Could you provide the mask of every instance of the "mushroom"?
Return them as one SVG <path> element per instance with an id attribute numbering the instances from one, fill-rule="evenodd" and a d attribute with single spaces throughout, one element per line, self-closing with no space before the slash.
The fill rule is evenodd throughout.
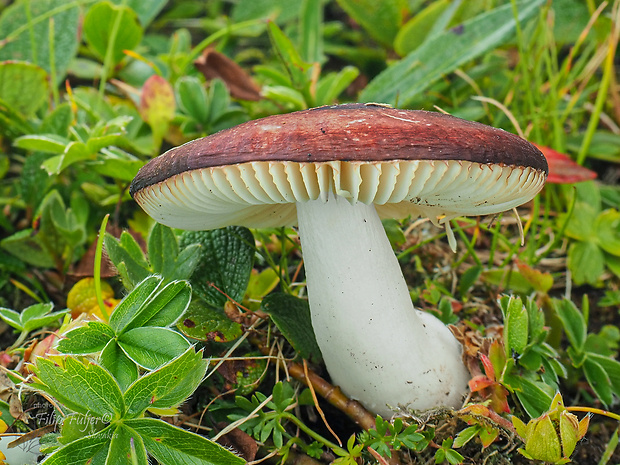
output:
<path id="1" fill-rule="evenodd" d="M 458 216 L 491 214 L 511 209 L 533 198 L 544 185 L 548 169 L 544 156 L 536 148 L 516 135 L 481 124 L 434 112 L 401 110 L 378 104 L 346 104 L 318 108 L 254 120 L 170 150 L 141 168 L 131 186 L 130 193 L 148 214 L 161 223 L 177 228 L 200 230 L 236 225 L 258 228 L 298 224 L 305 268 L 313 328 L 333 383 L 373 412 L 389 417 L 395 407 L 422 410 L 440 406 L 459 407 L 470 379 L 461 357 L 461 347 L 447 327 L 430 314 L 415 309 L 398 262 L 385 233 L 380 219 L 426 216 L 436 224 L 444 224 L 449 233 L 449 220 Z"/>

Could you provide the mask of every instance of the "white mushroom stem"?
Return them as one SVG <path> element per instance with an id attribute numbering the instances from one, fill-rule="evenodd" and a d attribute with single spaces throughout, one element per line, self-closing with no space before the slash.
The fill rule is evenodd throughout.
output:
<path id="1" fill-rule="evenodd" d="M 391 416 L 393 406 L 421 410 L 441 406 L 460 407 L 470 378 L 461 358 L 461 347 L 447 327 L 433 316 L 415 309 L 400 267 L 374 206 L 361 203 L 352 205 L 345 198 L 331 194 L 328 201 L 318 200 L 297 204 L 299 232 L 302 246 L 313 328 L 333 383 L 340 386 L 345 394 L 360 401 L 367 409 L 387 417 Z"/>

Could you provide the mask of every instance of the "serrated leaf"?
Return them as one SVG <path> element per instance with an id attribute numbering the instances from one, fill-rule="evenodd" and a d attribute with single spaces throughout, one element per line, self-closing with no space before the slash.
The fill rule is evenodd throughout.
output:
<path id="1" fill-rule="evenodd" d="M 69 444 L 50 455 L 41 463 L 47 465 L 103 465 L 107 458 L 110 442 L 110 435 L 113 433 L 114 427 L 110 426 L 94 435 L 84 437 Z"/>
<path id="2" fill-rule="evenodd" d="M 118 337 L 117 342 L 122 349 L 130 359 L 142 367 L 151 370 L 156 369 L 173 359 L 184 353 L 190 346 L 189 342 L 180 334 L 168 328 L 148 327 L 139 327 L 125 332 Z"/>
<path id="3" fill-rule="evenodd" d="M 105 465 L 125 465 L 129 463 L 133 465 L 148 465 L 149 463 L 145 446 L 141 436 L 138 432 L 124 424 L 120 424 L 115 429 L 112 435 L 107 461 Z"/>
<path id="4" fill-rule="evenodd" d="M 60 366 L 50 359 L 37 358 L 34 370 L 35 374 L 45 391 L 67 407 L 75 412 L 96 417 L 106 421 L 110 421 L 120 418 L 125 410 L 122 393 L 117 383 L 107 371 L 98 365 L 88 361 L 83 363 L 71 357 L 66 357 L 64 361 L 64 366 Z"/>
<path id="5" fill-rule="evenodd" d="M 106 57 L 108 50 L 112 45 L 112 40 L 114 36 L 113 48 L 111 52 L 113 64 L 118 64 L 125 56 L 123 50 L 135 48 L 141 42 L 143 31 L 136 15 L 132 9 L 122 6 L 114 5 L 107 1 L 103 1 L 91 6 L 84 20 L 83 29 L 86 41 L 102 60 Z M 114 28 L 117 23 L 119 28 Z M 115 29 L 117 33 L 113 36 Z"/>
<path id="6" fill-rule="evenodd" d="M 140 310 L 159 286 L 160 286 L 163 278 L 153 275 L 146 278 L 142 281 L 118 304 L 110 318 L 109 325 L 116 334 L 120 334 L 132 321 Z"/>
<path id="7" fill-rule="evenodd" d="M 194 290 L 203 300 L 216 307 L 223 307 L 228 298 L 210 285 L 213 284 L 232 299 L 236 301 L 241 301 L 245 293 L 253 266 L 254 252 L 254 238 L 249 229 L 236 226 L 231 226 L 226 228 L 208 231 L 187 231 L 183 233 L 180 239 L 181 248 L 196 243 L 201 245 L 201 258 L 191 279 L 191 283 Z"/>
<path id="8" fill-rule="evenodd" d="M 100 322 L 90 322 L 85 326 L 78 327 L 65 334 L 65 338 L 61 339 L 57 346 L 57 350 L 62 353 L 69 354 L 88 354 L 102 351 L 105 347 L 115 335 L 111 328 L 107 324 Z"/>
<path id="9" fill-rule="evenodd" d="M 130 385 L 138 379 L 139 373 L 138 368 L 135 362 L 131 360 L 119 346 L 115 340 L 111 340 L 103 350 L 100 355 L 99 362 L 104 368 L 108 370 L 118 383 L 124 393 Z"/>
<path id="10" fill-rule="evenodd" d="M 147 243 L 148 245 L 148 257 L 154 271 L 164 276 L 168 276 L 170 272 L 174 267 L 174 261 L 179 252 L 177 240 L 171 228 L 157 223 L 153 227 L 149 235 Z"/>
<path id="11" fill-rule="evenodd" d="M 437 35 L 426 41 L 403 59 L 391 66 L 374 78 L 359 96 L 359 102 L 380 102 L 405 106 L 411 102 L 418 95 L 443 76 L 453 71 L 467 62 L 505 43 L 514 33 L 516 19 L 522 24 L 527 20 L 537 14 L 544 0 L 534 0 L 517 2 L 518 18 L 513 14 L 512 5 L 507 4 L 481 14 L 452 29 Z"/>
<path id="12" fill-rule="evenodd" d="M 523 353 L 528 341 L 528 336 L 529 322 L 528 313 L 520 298 L 511 298 L 508 304 L 504 318 L 504 339 L 506 355 L 511 356 L 513 350 L 519 354 Z"/>
<path id="13" fill-rule="evenodd" d="M 128 280 L 133 287 L 152 273 L 142 250 L 137 242 L 127 231 L 123 231 L 119 240 L 107 232 L 104 238 L 105 248 L 111 260 L 118 269 L 122 263 Z"/>
<path id="14" fill-rule="evenodd" d="M 148 452 L 161 463 L 205 465 L 242 465 L 244 460 L 216 443 L 196 434 L 177 428 L 160 420 L 145 418 L 125 421 L 126 426 L 138 432 L 143 439 Z"/>
<path id="15" fill-rule="evenodd" d="M 140 415 L 148 408 L 168 408 L 176 406 L 185 400 L 195 390 L 202 380 L 207 367 L 202 358 L 202 351 L 196 353 L 193 348 L 189 348 L 186 352 L 158 369 L 143 376 L 130 386 L 124 396 L 127 407 L 127 418 L 134 418 Z"/>
<path id="16" fill-rule="evenodd" d="M 181 321 L 177 325 L 178 329 L 185 335 L 190 338 L 198 340 L 220 342 L 229 342 L 239 337 L 242 333 L 242 328 L 240 324 L 229 319 L 221 310 L 211 307 L 200 300 L 192 301 Z"/>
<path id="17" fill-rule="evenodd" d="M 288 294 L 280 293 L 275 293 L 269 295 L 263 299 L 261 309 L 269 315 L 285 337 L 300 355 L 303 359 L 312 359 L 318 361 L 322 360 L 322 356 L 315 337 L 312 327 L 309 305 L 307 301 Z"/>
<path id="18" fill-rule="evenodd" d="M 150 296 L 149 300 L 142 305 L 131 320 L 121 331 L 126 331 L 143 326 L 169 326 L 175 323 L 186 310 L 191 300 L 191 288 L 186 281 L 176 281 L 166 285 L 159 289 Z"/>

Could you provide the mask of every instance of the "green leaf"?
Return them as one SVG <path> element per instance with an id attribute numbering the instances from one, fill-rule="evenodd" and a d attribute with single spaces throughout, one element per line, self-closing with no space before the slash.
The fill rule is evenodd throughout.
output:
<path id="1" fill-rule="evenodd" d="M 127 231 L 123 231 L 119 240 L 107 232 L 104 239 L 105 248 L 108 254 L 115 266 L 119 267 L 120 264 L 124 264 L 128 279 L 132 287 L 149 276 L 151 272 L 149 265 L 139 245 L 133 237 Z"/>
<path id="2" fill-rule="evenodd" d="M 90 322 L 85 326 L 81 326 L 66 333 L 66 337 L 60 340 L 57 346 L 57 350 L 62 353 L 69 354 L 88 354 L 102 351 L 105 347 L 115 335 L 111 328 L 107 324 L 100 322 Z"/>
<path id="3" fill-rule="evenodd" d="M 292 42 L 274 22 L 269 22 L 268 27 L 269 35 L 273 46 L 282 63 L 285 67 L 289 75 L 292 86 L 296 89 L 302 89 L 308 84 L 308 78 L 305 73 L 313 66 L 303 60 Z"/>
<path id="4" fill-rule="evenodd" d="M 133 10 L 127 7 L 114 5 L 107 1 L 103 1 L 91 6 L 84 20 L 83 29 L 86 41 L 99 57 L 104 60 L 109 48 L 112 47 L 111 56 L 114 65 L 118 64 L 125 56 L 123 50 L 132 50 L 141 42 L 143 31 Z M 112 36 L 116 28 L 117 36 Z M 118 27 L 114 28 L 117 23 Z"/>
<path id="5" fill-rule="evenodd" d="M 520 298 L 510 298 L 504 314 L 504 338 L 506 354 L 509 358 L 514 350 L 517 354 L 522 354 L 528 342 L 528 336 L 529 322 L 528 313 Z"/>
<path id="6" fill-rule="evenodd" d="M 320 350 L 316 341 L 312 326 L 309 306 L 307 301 L 288 294 L 280 293 L 273 293 L 264 298 L 262 302 L 261 309 L 269 315 L 285 337 L 300 355 L 303 359 L 312 359 L 319 362 L 322 358 Z"/>
<path id="7" fill-rule="evenodd" d="M 96 417 L 105 421 L 110 421 L 121 418 L 125 410 L 122 393 L 117 383 L 107 371 L 98 365 L 88 361 L 83 363 L 71 357 L 66 357 L 64 361 L 64 367 L 57 364 L 53 360 L 38 358 L 34 369 L 38 382 L 34 382 L 34 387 L 42 390 L 54 397 L 60 402 L 75 412 Z"/>
<path id="8" fill-rule="evenodd" d="M 141 436 L 150 455 L 161 463 L 177 464 L 224 465 L 242 465 L 244 460 L 216 443 L 196 434 L 175 427 L 160 420 L 145 418 L 125 421 L 125 425 L 138 432 Z"/>
<path id="9" fill-rule="evenodd" d="M 300 18 L 300 45 L 299 43 L 300 54 L 303 60 L 310 63 L 321 62 L 324 60 L 323 51 L 323 5 L 321 0 L 303 0 L 301 5 Z"/>
<path id="10" fill-rule="evenodd" d="M 572 347 L 580 354 L 583 350 L 586 342 L 587 332 L 587 325 L 583 314 L 580 312 L 572 301 L 567 299 L 557 300 L 559 299 L 552 299 L 552 305 L 558 317 L 561 321 L 564 327 L 568 339 Z"/>
<path id="11" fill-rule="evenodd" d="M 110 426 L 97 434 L 84 437 L 73 442 L 58 450 L 49 456 L 41 463 L 45 465 L 102 465 L 106 463 L 110 442 L 110 436 L 114 430 L 114 426 Z"/>
<path id="12" fill-rule="evenodd" d="M 142 308 L 162 282 L 162 278 L 152 275 L 146 278 L 137 285 L 116 307 L 110 318 L 109 325 L 116 334 L 120 334 L 131 323 Z"/>
<path id="13" fill-rule="evenodd" d="M 316 92 L 316 105 L 327 105 L 335 103 L 340 94 L 348 88 L 359 75 L 359 70 L 352 66 L 346 66 L 336 73 L 330 73 L 320 79 L 317 85 Z"/>
<path id="14" fill-rule="evenodd" d="M 589 384 L 598 398 L 606 407 L 611 405 L 613 400 L 611 381 L 604 368 L 597 362 L 595 358 L 590 357 L 586 357 L 583 365 L 584 373 Z"/>
<path id="15" fill-rule="evenodd" d="M 136 12 L 141 23 L 145 27 L 150 23 L 165 6 L 168 0 L 113 0 L 111 1 L 117 5 L 124 5 L 129 7 Z"/>
<path id="16" fill-rule="evenodd" d="M 591 284 L 595 284 L 603 273 L 605 269 L 605 258 L 603 253 L 596 243 L 589 241 L 587 242 L 573 242 L 570 246 L 568 252 L 568 266 L 571 272 L 571 276 L 575 284 L 580 285 L 586 283 Z"/>
<path id="17" fill-rule="evenodd" d="M 61 318 L 70 311 L 67 309 L 62 311 L 54 312 L 44 316 L 33 318 L 31 318 L 24 322 L 24 331 L 30 332 L 43 327 L 48 326 L 55 322 Z"/>
<path id="18" fill-rule="evenodd" d="M 15 111 L 27 117 L 32 116 L 45 102 L 48 92 L 48 84 L 46 71 L 38 66 L 29 63 L 19 62 L 4 62 L 0 64 L 0 101 L 8 106 Z"/>
<path id="19" fill-rule="evenodd" d="M 209 121 L 209 115 L 210 111 L 207 93 L 203 84 L 195 76 L 183 76 L 175 82 L 175 91 L 180 109 L 186 114 L 190 116 L 200 123 L 205 124 Z"/>
<path id="20" fill-rule="evenodd" d="M 176 281 L 166 285 L 152 294 L 149 298 L 136 312 L 130 321 L 123 327 L 122 331 L 127 331 L 142 326 L 169 326 L 175 323 L 186 310 L 191 300 L 191 288 L 187 282 L 183 281 Z"/>
<path id="21" fill-rule="evenodd" d="M 178 256 L 179 250 L 177 240 L 172 229 L 159 223 L 155 223 L 148 237 L 148 257 L 152 267 L 153 271 L 159 273 L 163 276 L 168 276 L 172 269 L 174 269 L 174 259 Z"/>
<path id="22" fill-rule="evenodd" d="M 73 141 L 67 145 L 64 152 L 60 155 L 54 156 L 45 161 L 41 166 L 51 175 L 59 174 L 65 169 L 73 164 L 86 160 L 94 159 L 95 155 L 93 152 L 88 149 L 87 145 L 81 142 Z"/>
<path id="23" fill-rule="evenodd" d="M 73 112 L 69 103 L 62 103 L 45 115 L 38 132 L 41 134 L 47 134 L 48 137 L 57 136 L 64 139 L 68 133 L 73 121 Z"/>
<path id="24" fill-rule="evenodd" d="M 60 435 L 57 441 L 63 444 L 68 444 L 85 436 L 95 434 L 103 429 L 107 425 L 103 420 L 92 418 L 91 416 L 79 414 L 72 414 L 64 417 L 62 420 Z"/>
<path id="25" fill-rule="evenodd" d="M 0 318 L 6 323 L 12 327 L 19 331 L 23 331 L 24 330 L 19 313 L 11 309 L 5 308 L 0 308 Z"/>
<path id="26" fill-rule="evenodd" d="M 116 147 L 109 147 L 101 150 L 97 155 L 96 160 L 88 162 L 88 166 L 98 173 L 119 180 L 127 182 L 131 182 L 144 163 L 136 157 Z"/>
<path id="27" fill-rule="evenodd" d="M 592 239 L 596 235 L 595 225 L 596 219 L 599 212 L 597 208 L 588 202 L 584 201 L 577 201 L 575 204 L 574 209 L 566 225 L 564 232 L 564 234 L 568 237 L 582 241 L 587 241 Z"/>
<path id="28" fill-rule="evenodd" d="M 70 63 L 77 54 L 79 43 L 78 39 L 80 23 L 80 1 L 58 0 L 38 0 L 36 1 L 17 1 L 3 11 L 0 17 L 0 35 L 3 39 L 3 43 L 0 49 L 0 60 L 21 60 L 30 62 L 41 67 L 48 73 L 55 69 L 55 85 L 63 81 Z M 50 24 L 53 24 L 53 31 L 50 35 Z M 53 36 L 53 47 L 50 41 L 50 36 Z M 30 100 L 32 94 L 25 93 L 21 95 L 28 95 Z"/>
<path id="29" fill-rule="evenodd" d="M 185 231 L 180 238 L 181 247 L 196 243 L 202 245 L 201 258 L 191 279 L 192 286 L 197 295 L 213 306 L 222 307 L 228 299 L 219 291 L 225 292 L 232 300 L 241 301 L 245 293 L 253 266 L 254 252 L 254 239 L 252 233 L 246 228 L 235 226 L 209 231 Z M 220 291 L 215 289 L 211 284 L 215 285 Z"/>
<path id="30" fill-rule="evenodd" d="M 521 376 L 511 375 L 504 376 L 504 381 L 511 389 L 515 390 L 517 396 L 524 409 L 531 418 L 538 417 L 548 410 L 552 400 L 553 394 L 553 388 L 539 382 L 535 382 Z"/>
<path id="31" fill-rule="evenodd" d="M 131 465 L 148 465 L 149 463 L 145 446 L 140 433 L 124 424 L 120 424 L 115 429 L 113 433 L 107 460 L 105 465 L 126 465 L 131 463 Z"/>
<path id="32" fill-rule="evenodd" d="M 608 209 L 599 214 L 595 221 L 594 230 L 597 236 L 600 247 L 607 252 L 615 256 L 620 256 L 620 212 L 614 209 Z"/>
<path id="33" fill-rule="evenodd" d="M 482 272 L 482 266 L 476 265 L 466 269 L 461 276 L 459 283 L 459 294 L 464 297 L 472 286 L 473 286 L 480 276 Z"/>
<path id="34" fill-rule="evenodd" d="M 178 329 L 185 335 L 190 338 L 198 340 L 220 342 L 229 342 L 241 336 L 242 332 L 241 325 L 227 318 L 223 311 L 211 307 L 202 300 L 193 300 L 183 316 L 183 320 L 177 324 Z"/>
<path id="35" fill-rule="evenodd" d="M 170 408 L 178 405 L 191 395 L 201 382 L 207 367 L 207 362 L 202 359 L 202 351 L 196 352 L 190 347 L 185 353 L 161 367 L 143 376 L 130 386 L 124 396 L 127 407 L 127 418 L 134 418 L 140 416 L 147 408 Z"/>
<path id="36" fill-rule="evenodd" d="M 419 47 L 403 59 L 391 66 L 374 78 L 359 96 L 360 102 L 380 102 L 405 106 L 436 81 L 464 64 L 505 43 L 514 34 L 515 22 L 511 4 L 506 4 L 484 13 L 450 30 L 444 32 L 426 41 Z M 544 0 L 518 1 L 518 21 L 522 23 L 537 14 Z"/>
<path id="37" fill-rule="evenodd" d="M 421 45 L 427 38 L 438 20 L 450 5 L 449 0 L 439 0 L 429 4 L 429 5 L 416 13 L 403 27 L 399 29 L 398 33 L 394 40 L 394 49 L 401 57 L 406 55 Z"/>
<path id="38" fill-rule="evenodd" d="M 47 152 L 50 153 L 60 154 L 64 152 L 67 145 L 69 144 L 69 140 L 63 137 L 53 134 L 42 134 L 40 135 L 28 135 L 17 138 L 14 142 L 13 146 L 26 150 Z"/>
<path id="39" fill-rule="evenodd" d="M 24 229 L 4 239 L 0 243 L 3 248 L 16 257 L 28 264 L 40 268 L 54 268 L 57 264 L 54 256 L 49 251 L 47 247 L 41 242 L 41 238 L 33 229 Z"/>
<path id="40" fill-rule="evenodd" d="M 374 39 L 387 46 L 391 47 L 402 21 L 402 14 L 407 8 L 406 2 L 399 0 L 384 0 L 379 2 L 370 0 L 338 0 L 338 3 L 344 11 L 367 31 Z"/>
<path id="41" fill-rule="evenodd" d="M 184 353 L 190 346 L 189 342 L 180 334 L 168 328 L 148 327 L 139 327 L 125 332 L 119 336 L 117 342 L 129 358 L 140 366 L 149 370 L 153 370 L 165 364 Z"/>
<path id="42" fill-rule="evenodd" d="M 119 346 L 115 339 L 109 342 L 100 354 L 99 363 L 115 378 L 124 393 L 130 385 L 138 379 L 139 373 L 138 368 L 135 362 L 131 360 Z"/>
<path id="43" fill-rule="evenodd" d="M 588 353 L 587 358 L 588 359 L 597 364 L 603 369 L 609 379 L 612 391 L 616 396 L 620 397 L 620 362 L 611 357 L 606 357 L 598 354 Z"/>

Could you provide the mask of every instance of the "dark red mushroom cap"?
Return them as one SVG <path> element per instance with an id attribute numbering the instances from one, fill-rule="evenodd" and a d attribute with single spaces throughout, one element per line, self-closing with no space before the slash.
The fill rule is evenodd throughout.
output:
<path id="1" fill-rule="evenodd" d="M 171 226 L 186 229 L 212 229 L 233 224 L 260 227 L 291 225 L 296 222 L 295 203 L 325 197 L 330 189 L 354 202 L 374 203 L 381 217 L 405 217 L 409 215 L 426 215 L 432 218 L 488 214 L 506 210 L 530 200 L 543 187 L 548 171 L 546 159 L 538 149 L 520 137 L 502 130 L 439 113 L 396 109 L 378 104 L 347 104 L 318 108 L 254 120 L 172 149 L 151 161 L 140 170 L 130 188 L 131 196 L 156 220 Z"/>

